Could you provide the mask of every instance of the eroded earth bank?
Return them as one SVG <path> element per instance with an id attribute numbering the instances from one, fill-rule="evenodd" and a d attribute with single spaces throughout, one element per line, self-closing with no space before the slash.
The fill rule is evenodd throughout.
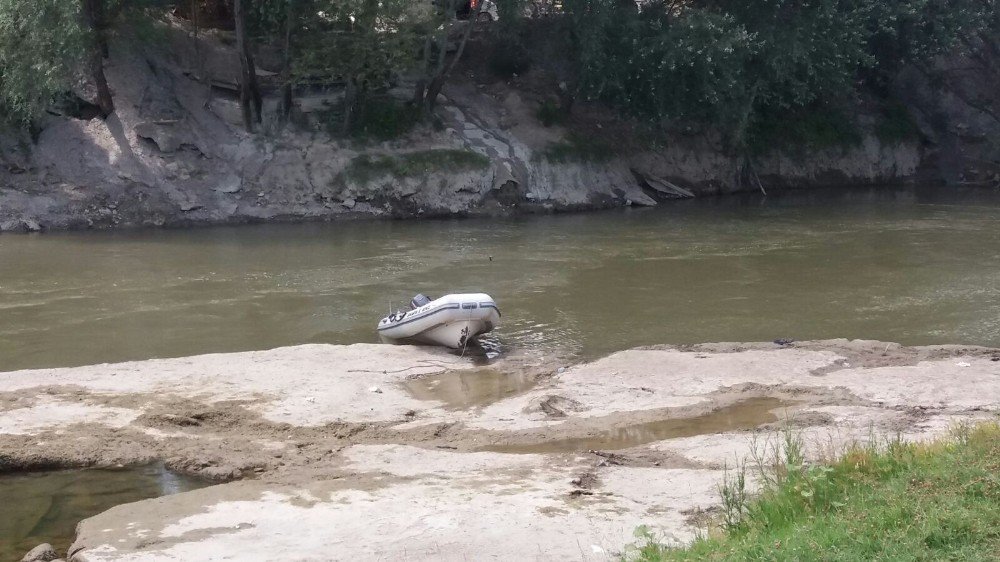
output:
<path id="1" fill-rule="evenodd" d="M 536 358 L 508 357 L 483 367 L 480 360 L 431 349 L 366 345 L 311 345 L 262 351 L 0 374 L 0 471 L 163 462 L 168 468 L 221 481 L 209 488 L 119 506 L 80 523 L 71 560 L 330 559 L 608 559 L 625 551 L 637 526 L 646 524 L 666 541 L 689 541 L 716 509 L 724 468 L 776 444 L 783 427 L 798 432 L 814 459 L 832 454 L 851 442 L 889 435 L 921 440 L 947 431 L 953 424 L 994 417 L 1000 410 L 1000 350 L 960 346 L 907 347 L 885 342 L 835 340 L 812 342 L 704 345 L 632 349 L 590 363 L 568 367 Z"/>

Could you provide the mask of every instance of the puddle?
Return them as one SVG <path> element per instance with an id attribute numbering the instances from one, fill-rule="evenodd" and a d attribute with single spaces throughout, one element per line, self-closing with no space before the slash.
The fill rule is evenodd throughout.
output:
<path id="1" fill-rule="evenodd" d="M 80 521 L 118 505 L 195 489 L 209 485 L 205 481 L 177 475 L 168 471 L 160 464 L 117 470 L 100 470 L 96 469 L 53 471 L 0 476 L 0 560 L 20 560 L 25 553 L 39 544 L 49 542 L 63 555 L 74 540 L 76 524 Z"/>
<path id="2" fill-rule="evenodd" d="M 482 407 L 529 390 L 538 383 L 534 377 L 521 373 L 505 373 L 492 369 L 475 369 L 477 370 L 453 371 L 431 376 L 408 380 L 403 383 L 405 390 L 413 397 L 419 400 L 433 400 L 443 402 L 446 409 L 455 410 L 477 407 Z"/>
<path id="3" fill-rule="evenodd" d="M 486 447 L 480 450 L 507 453 L 560 453 L 583 452 L 591 450 L 615 450 L 628 448 L 668 439 L 730 431 L 752 429 L 762 424 L 778 421 L 778 417 L 771 410 L 792 406 L 795 402 L 766 397 L 745 400 L 701 416 L 655 421 L 603 431 L 586 437 L 562 439 L 528 444 L 502 444 Z"/>

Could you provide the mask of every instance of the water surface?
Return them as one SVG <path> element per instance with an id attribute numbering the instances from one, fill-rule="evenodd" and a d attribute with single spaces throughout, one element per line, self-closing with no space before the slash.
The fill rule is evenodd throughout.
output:
<path id="1" fill-rule="evenodd" d="M 503 350 L 524 350 L 584 359 L 644 344 L 850 337 L 888 340 L 909 344 L 960 343 L 1000 346 L 1000 193 L 990 190 L 841 190 L 701 199 L 645 209 L 493 220 L 390 221 L 10 236 L 0 236 L 0 371 L 268 348 L 312 342 L 377 342 L 374 328 L 378 318 L 419 292 L 434 296 L 455 291 L 485 291 L 496 298 L 505 316 L 496 337 Z"/>
<path id="2" fill-rule="evenodd" d="M 794 403 L 770 397 L 759 397 L 738 402 L 709 413 L 693 417 L 658 420 L 609 429 L 582 437 L 548 440 L 531 443 L 491 445 L 480 449 L 486 451 L 520 454 L 578 453 L 594 450 L 599 451 L 619 450 L 665 440 L 709 434 L 753 429 L 763 424 L 778 421 L 775 410 L 792 405 Z"/>
<path id="3" fill-rule="evenodd" d="M 77 522 L 121 504 L 191 490 L 207 485 L 204 481 L 177 475 L 166 470 L 160 464 L 116 470 L 73 470 L 42 472 L 0 476 L 0 561 L 19 560 L 29 550 L 42 543 L 51 543 L 63 557 L 74 539 Z"/>

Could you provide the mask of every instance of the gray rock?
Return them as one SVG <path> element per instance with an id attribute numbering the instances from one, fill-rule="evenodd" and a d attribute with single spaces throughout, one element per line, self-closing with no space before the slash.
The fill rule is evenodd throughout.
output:
<path id="1" fill-rule="evenodd" d="M 240 477 L 242 473 L 237 467 L 229 465 L 223 465 L 219 466 L 209 466 L 204 468 L 198 473 L 201 477 L 218 481 L 227 481 L 236 479 Z"/>
<path id="2" fill-rule="evenodd" d="M 242 179 L 235 175 L 228 175 L 215 189 L 215 191 L 223 193 L 231 194 L 239 192 L 242 188 Z"/>
<path id="3" fill-rule="evenodd" d="M 153 122 L 144 122 L 136 125 L 134 129 L 137 136 L 152 141 L 158 148 L 161 152 L 170 153 L 177 151 L 180 147 L 182 142 L 175 129 L 173 124 L 165 124 Z"/>
<path id="4" fill-rule="evenodd" d="M 21 221 L 26 229 L 31 232 L 38 232 L 42 230 L 41 225 L 35 220 L 31 218 L 25 218 Z"/>
<path id="5" fill-rule="evenodd" d="M 47 543 L 43 543 L 34 548 L 22 557 L 21 562 L 50 562 L 59 558 L 59 555 L 51 545 Z"/>

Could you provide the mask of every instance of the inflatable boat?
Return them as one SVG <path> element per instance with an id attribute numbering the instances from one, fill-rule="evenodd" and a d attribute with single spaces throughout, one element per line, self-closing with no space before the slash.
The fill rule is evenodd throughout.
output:
<path id="1" fill-rule="evenodd" d="M 499 325 L 500 313 L 495 301 L 488 294 L 449 294 L 432 301 L 420 293 L 412 299 L 409 311 L 398 311 L 382 319 L 379 323 L 377 329 L 381 339 L 388 343 L 411 343 L 439 345 L 455 348 L 463 348 L 479 336 L 491 331 Z"/>

